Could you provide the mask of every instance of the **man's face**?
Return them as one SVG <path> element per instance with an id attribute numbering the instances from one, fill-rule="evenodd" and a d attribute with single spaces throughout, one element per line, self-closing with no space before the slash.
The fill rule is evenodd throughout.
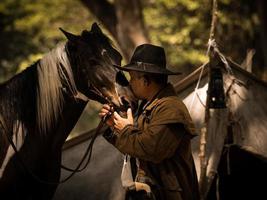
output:
<path id="1" fill-rule="evenodd" d="M 129 81 L 132 91 L 136 97 L 136 98 L 141 99 L 145 99 L 145 91 L 144 93 L 145 89 L 144 78 L 143 73 L 138 72 L 134 71 L 131 71 L 129 72 L 130 76 L 130 81 Z"/>

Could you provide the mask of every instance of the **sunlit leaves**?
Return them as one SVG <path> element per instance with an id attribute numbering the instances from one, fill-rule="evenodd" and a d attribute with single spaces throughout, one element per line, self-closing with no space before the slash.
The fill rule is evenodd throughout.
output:
<path id="1" fill-rule="evenodd" d="M 59 42 L 66 40 L 58 30 L 60 26 L 70 31 L 77 33 L 91 24 L 92 18 L 86 8 L 79 1 L 63 0 L 58 0 L 54 1 L 48 0 L 37 1 L 33 0 L 1 0 L 0 7 L 0 20 L 1 18 L 0 40 L 2 48 L 6 50 L 0 54 L 0 77 L 5 71 L 5 75 L 14 73 L 14 69 L 24 60 L 29 62 L 37 55 L 47 52 Z M 199 66 L 205 59 L 205 55 L 210 28 L 211 21 L 212 1 L 208 0 L 148 0 L 143 2 L 144 6 L 143 11 L 146 25 L 151 41 L 155 44 L 162 45 L 168 53 L 168 62 L 179 68 Z M 246 55 L 246 49 L 253 48 L 259 36 L 259 29 L 260 23 L 255 1 L 245 0 L 241 1 L 225 0 L 218 0 L 218 19 L 215 30 L 215 37 L 222 51 L 233 58 L 237 61 L 242 61 Z M 113 3 L 115 1 L 111 0 L 109 2 Z M 256 56 L 260 53 L 257 51 Z"/>
<path id="2" fill-rule="evenodd" d="M 60 42 L 66 40 L 59 30 L 58 28 L 62 27 L 69 31 L 76 33 L 80 33 L 81 30 L 89 27 L 93 20 L 89 12 L 79 1 L 59 0 L 55 1 L 45 0 L 40 1 L 30 0 L 1 0 L 0 7 L 0 24 L 1 28 L 0 33 L 0 40 L 2 48 L 6 50 L 0 54 L 0 76 L 1 82 L 6 79 L 17 71 L 18 66 L 24 68 L 25 63 L 30 63 L 34 62 L 36 58 L 39 58 L 39 55 L 48 52 Z"/>
<path id="3" fill-rule="evenodd" d="M 147 25 L 152 42 L 156 44 L 161 45 L 167 50 L 169 58 L 169 62 L 180 68 L 198 66 L 204 61 L 207 60 L 205 53 L 207 49 L 207 44 L 210 30 L 212 13 L 212 0 L 207 0 L 151 0 L 146 2 L 144 11 L 145 21 Z M 215 29 L 215 38 L 222 52 L 226 55 L 231 57 L 239 63 L 245 58 L 247 49 L 252 48 L 257 48 L 256 40 L 259 40 L 260 24 L 259 18 L 256 7 L 256 2 L 247 0 L 240 1 L 226 0 L 218 0 L 218 18 Z M 258 50 L 256 56 L 261 54 Z"/>
<path id="4" fill-rule="evenodd" d="M 150 1 L 146 5 L 144 11 L 145 21 L 148 28 L 151 39 L 153 43 L 163 46 L 167 52 L 168 59 L 169 63 L 177 68 L 191 67 L 200 65 L 204 61 L 206 60 L 205 49 L 208 36 L 208 29 L 205 29 L 206 21 L 201 21 L 203 13 L 202 6 L 206 2 L 203 0 L 198 1 L 190 0 L 160 0 L 158 1 Z"/>

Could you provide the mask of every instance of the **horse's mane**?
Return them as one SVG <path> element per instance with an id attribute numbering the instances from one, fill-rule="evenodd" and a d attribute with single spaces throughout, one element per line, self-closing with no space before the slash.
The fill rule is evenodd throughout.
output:
<path id="1" fill-rule="evenodd" d="M 36 123 L 35 129 L 36 127 L 39 133 L 46 133 L 56 122 L 59 118 L 61 111 L 64 99 L 63 100 L 64 91 L 63 87 L 66 87 L 67 91 L 74 95 L 77 93 L 76 87 L 65 44 L 61 44 L 48 53 L 40 60 L 35 63 L 22 72 L 13 77 L 5 83 L 0 85 L 0 112 L 4 119 L 4 122 L 9 130 L 13 130 L 13 133 L 17 134 L 15 130 L 19 127 L 23 127 L 32 126 Z"/>
<path id="2" fill-rule="evenodd" d="M 29 127 L 36 129 L 40 133 L 47 133 L 57 122 L 61 114 L 64 100 L 64 92 L 66 91 L 74 96 L 77 94 L 77 90 L 74 79 L 70 61 L 68 43 L 61 44 L 48 53 L 40 60 L 35 63 L 22 72 L 16 75 L 3 84 L 0 84 L 0 112 L 3 117 L 9 130 L 19 129 L 15 127 L 23 127 L 23 129 Z M 105 34 L 95 32 L 82 31 L 82 38 L 86 40 L 86 43 L 89 43 L 94 47 L 95 51 L 101 51 L 103 48 L 96 44 L 107 44 L 113 46 L 111 41 Z"/>
<path id="3" fill-rule="evenodd" d="M 38 64 L 37 67 L 38 82 L 37 89 L 37 123 L 38 127 L 42 132 L 46 132 L 50 127 L 58 118 L 61 112 L 62 105 L 63 99 L 63 81 L 67 86 L 67 88 L 74 96 L 77 92 L 76 86 L 75 84 L 72 71 L 66 50 L 65 45 L 61 44 L 43 57 Z"/>

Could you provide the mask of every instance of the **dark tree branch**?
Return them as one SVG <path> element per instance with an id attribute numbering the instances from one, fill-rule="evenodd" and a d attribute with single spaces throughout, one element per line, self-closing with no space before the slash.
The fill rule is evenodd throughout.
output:
<path id="1" fill-rule="evenodd" d="M 261 36 L 261 42 L 263 54 L 264 62 L 264 68 L 267 68 L 267 13 L 266 15 L 267 2 L 264 0 L 258 0 L 257 2 L 258 10 L 258 14 L 260 19 L 261 25 L 261 32 L 260 30 Z"/>
<path id="2" fill-rule="evenodd" d="M 107 28 L 115 39 L 117 39 L 117 30 L 116 32 L 117 19 L 114 5 L 105 0 L 81 0 L 81 1 L 88 9 L 92 14 L 96 16 L 101 23 Z"/>
<path id="3" fill-rule="evenodd" d="M 80 0 L 88 9 L 107 29 L 111 34 L 116 41 L 120 48 L 126 60 L 129 60 L 132 54 L 135 47 L 140 44 L 145 43 L 149 41 L 147 32 L 145 28 L 143 17 L 142 9 L 142 5 L 140 0 L 114 0 L 113 5 L 106 0 Z"/>
<path id="4" fill-rule="evenodd" d="M 148 35 L 144 24 L 143 15 L 142 11 L 143 11 L 142 5 L 140 1 L 141 0 L 115 0 L 117 18 L 119 23 L 117 25 L 118 37 L 120 46 L 123 51 L 125 56 L 127 60 L 129 60 L 135 47 L 140 44 L 149 42 Z"/>

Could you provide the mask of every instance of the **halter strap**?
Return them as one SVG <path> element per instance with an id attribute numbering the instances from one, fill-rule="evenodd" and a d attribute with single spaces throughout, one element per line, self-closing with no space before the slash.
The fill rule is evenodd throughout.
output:
<path id="1" fill-rule="evenodd" d="M 65 182 L 71 178 L 75 173 L 83 171 L 88 165 L 91 159 L 92 154 L 92 150 L 94 142 L 96 138 L 99 134 L 104 124 L 104 119 L 102 119 L 99 123 L 97 128 L 96 129 L 95 133 L 92 138 L 90 143 L 89 144 L 83 157 L 75 169 L 71 169 L 66 167 L 63 167 L 65 170 L 72 171 L 72 173 L 62 180 L 61 180 L 57 182 L 49 181 L 42 179 L 35 174 L 30 168 L 28 168 L 26 164 L 21 157 L 19 152 L 16 147 L 11 137 L 10 136 L 8 129 L 4 120 L 4 119 L 0 113 L 0 125 L 3 129 L 5 134 L 4 136 L 6 136 L 16 155 L 19 161 L 22 165 L 25 170 L 38 182 L 43 184 L 52 185 L 57 185 Z M 85 160 L 87 156 L 87 160 L 85 165 L 81 168 L 80 168 Z"/>
<path id="2" fill-rule="evenodd" d="M 73 96 L 74 99 L 77 99 L 85 101 L 89 101 L 91 98 L 91 100 L 95 100 L 102 104 L 113 104 L 108 98 L 104 96 L 104 94 L 96 87 L 92 84 L 91 84 L 89 88 L 89 90 L 88 95 L 86 95 L 78 90 L 77 89 L 77 93 L 74 95 Z M 89 96 L 90 96 L 90 98 L 86 97 Z"/>

